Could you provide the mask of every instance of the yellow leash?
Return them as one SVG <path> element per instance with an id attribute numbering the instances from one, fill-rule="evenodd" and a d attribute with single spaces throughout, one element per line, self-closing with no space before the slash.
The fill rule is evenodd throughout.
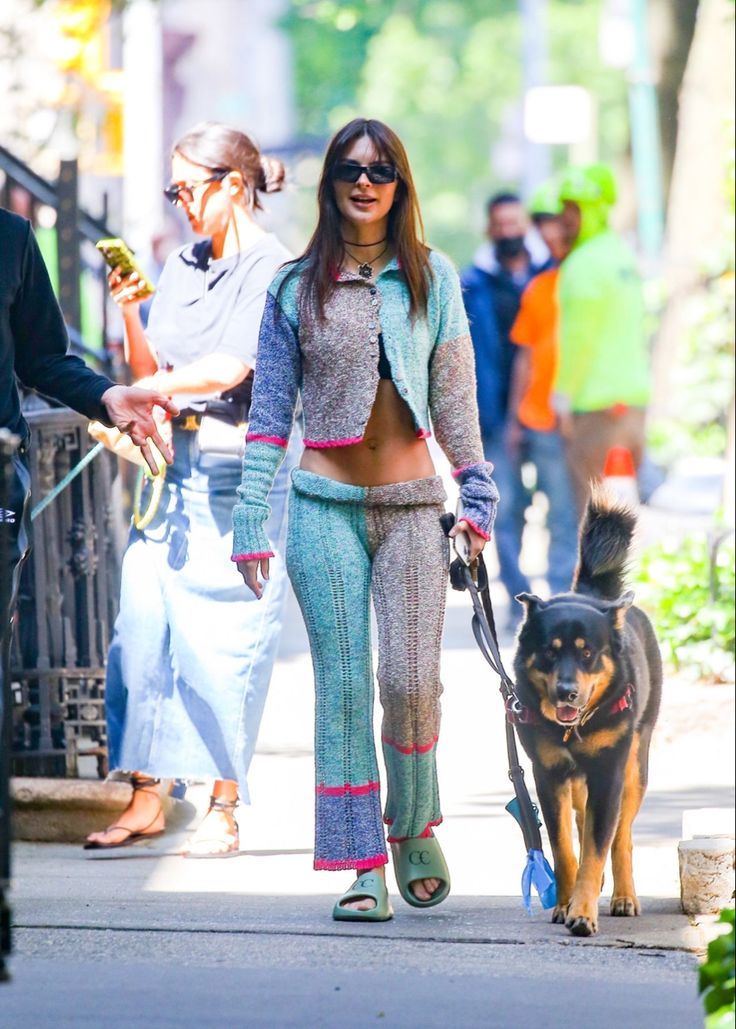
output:
<path id="1" fill-rule="evenodd" d="M 153 477 L 148 470 L 140 467 L 134 492 L 132 521 L 135 529 L 141 531 L 148 527 L 157 513 L 163 491 L 166 474 L 166 466 L 162 465 L 157 475 Z M 147 479 L 151 482 L 151 494 L 144 512 L 140 509 L 143 498 L 144 484 Z"/>

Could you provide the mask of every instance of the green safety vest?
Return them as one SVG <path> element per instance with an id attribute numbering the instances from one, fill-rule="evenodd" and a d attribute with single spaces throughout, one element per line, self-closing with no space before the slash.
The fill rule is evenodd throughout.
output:
<path id="1" fill-rule="evenodd" d="M 646 406 L 650 396 L 648 345 L 645 331 L 642 286 L 634 255 L 619 236 L 607 228 L 584 236 L 561 266 L 559 285 L 560 313 L 560 363 L 555 390 L 569 399 L 572 412 L 596 411 L 620 404 Z"/>

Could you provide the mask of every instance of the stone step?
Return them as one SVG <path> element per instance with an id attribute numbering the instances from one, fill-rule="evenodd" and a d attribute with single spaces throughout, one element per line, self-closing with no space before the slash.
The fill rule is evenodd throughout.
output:
<path id="1" fill-rule="evenodd" d="M 129 783 L 116 781 L 106 782 L 90 779 L 16 777 L 11 780 L 11 795 L 13 803 L 13 837 L 18 840 L 45 842 L 81 843 L 88 834 L 112 824 L 129 803 L 132 791 Z M 168 783 L 162 783 L 162 803 L 168 828 L 183 828 L 190 823 L 196 813 L 194 805 L 185 800 L 177 800 L 168 796 Z"/>

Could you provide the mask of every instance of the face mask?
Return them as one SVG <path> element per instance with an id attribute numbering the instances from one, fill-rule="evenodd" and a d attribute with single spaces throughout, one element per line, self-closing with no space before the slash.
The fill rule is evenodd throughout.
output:
<path id="1" fill-rule="evenodd" d="M 525 241 L 523 235 L 518 237 L 506 238 L 496 241 L 495 246 L 495 254 L 497 259 L 501 262 L 521 256 L 525 250 Z"/>

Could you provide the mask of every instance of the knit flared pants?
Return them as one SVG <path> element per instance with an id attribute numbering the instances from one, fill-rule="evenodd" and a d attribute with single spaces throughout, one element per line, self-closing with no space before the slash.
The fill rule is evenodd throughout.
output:
<path id="1" fill-rule="evenodd" d="M 316 825 L 315 868 L 328 870 L 377 867 L 388 860 L 382 821 L 389 826 L 389 842 L 428 835 L 441 818 L 435 758 L 440 719 L 440 655 L 450 549 L 439 522 L 446 496 L 439 477 L 377 487 L 356 487 L 297 469 L 292 475 L 286 564 L 309 634 L 316 686 Z M 378 634 L 378 684 L 383 713 L 382 741 L 387 777 L 386 817 L 382 820 L 379 777 L 373 731 L 373 680 L 370 626 L 370 598 L 375 606 Z"/>

